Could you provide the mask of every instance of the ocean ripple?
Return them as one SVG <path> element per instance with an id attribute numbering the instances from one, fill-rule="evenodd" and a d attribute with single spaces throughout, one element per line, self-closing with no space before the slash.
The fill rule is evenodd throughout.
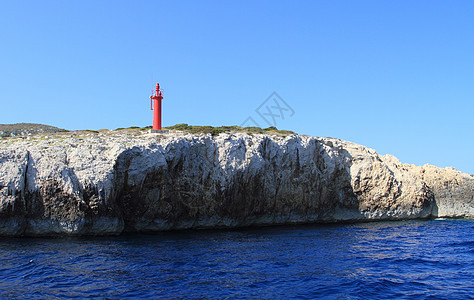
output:
<path id="1" fill-rule="evenodd" d="M 295 226 L 219 231 L 180 232 L 133 236 L 47 239 L 41 238 L 4 238 L 0 240 L 0 298 L 225 298 L 278 298 L 311 299 L 317 298 L 338 299 L 428 299 L 432 298 L 455 299 L 471 299 L 474 292 L 474 224 L 472 220 L 436 220 L 327 225 Z"/>

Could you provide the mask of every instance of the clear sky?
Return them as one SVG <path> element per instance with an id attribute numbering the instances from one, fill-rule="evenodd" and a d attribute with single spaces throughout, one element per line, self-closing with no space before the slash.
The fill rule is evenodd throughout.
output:
<path id="1" fill-rule="evenodd" d="M 474 1 L 465 0 L 353 1 L 111 1 L 102 0 L 86 1 L 0 1 L 0 123 L 30 122 L 47 124 L 67 129 L 96 129 L 151 125 L 150 96 L 153 81 L 159 81 L 164 91 L 163 126 L 184 123 L 195 125 L 239 125 L 249 117 L 264 128 L 270 126 L 255 110 L 275 91 L 287 105 L 276 120 L 276 127 L 308 135 L 337 137 L 373 148 L 382 154 L 391 153 L 403 162 L 421 165 L 427 163 L 443 167 L 450 166 L 474 175 L 473 140 L 474 78 Z"/>

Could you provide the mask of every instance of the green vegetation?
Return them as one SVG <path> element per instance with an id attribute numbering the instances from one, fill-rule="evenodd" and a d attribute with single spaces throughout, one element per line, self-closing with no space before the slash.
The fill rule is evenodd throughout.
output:
<path id="1" fill-rule="evenodd" d="M 137 126 L 131 126 L 127 128 L 121 128 L 123 127 L 117 128 L 113 131 L 128 130 L 142 130 L 145 128 L 141 128 Z"/>
<path id="2" fill-rule="evenodd" d="M 0 124 L 0 137 L 23 136 L 39 134 L 45 133 L 49 133 L 68 132 L 67 130 L 51 126 L 41 124 L 25 123 L 19 123 L 15 124 Z"/>
<path id="3" fill-rule="evenodd" d="M 213 127 L 211 126 L 194 126 L 182 123 L 184 124 L 178 124 L 164 128 L 164 129 L 185 131 L 193 134 L 204 133 L 206 134 L 209 133 L 213 136 L 219 135 L 220 133 L 229 132 L 245 132 L 251 134 L 260 134 L 271 133 L 283 135 L 288 135 L 295 134 L 294 132 L 285 130 L 279 130 L 275 127 L 269 127 L 264 129 L 257 127 L 250 127 L 228 126 Z"/>
<path id="4" fill-rule="evenodd" d="M 21 124 L 0 124 L 0 138 L 4 139 L 17 137 L 18 138 L 25 138 L 29 135 L 35 135 L 37 139 L 46 139 L 52 136 L 58 138 L 66 133 L 66 135 L 76 138 L 90 134 L 96 134 L 108 132 L 108 129 L 93 130 L 89 129 L 84 130 L 70 131 L 50 126 L 38 124 L 29 124 L 23 123 Z M 185 124 L 177 124 L 162 129 L 175 130 L 187 132 L 193 134 L 201 134 L 199 133 L 210 134 L 216 136 L 222 133 L 231 132 L 244 132 L 250 134 L 273 134 L 285 136 L 287 135 L 296 134 L 294 132 L 285 130 L 279 130 L 274 126 L 266 128 L 252 127 L 228 126 L 212 127 L 214 126 L 196 126 Z M 127 128 L 118 128 L 111 131 L 128 131 L 126 132 L 137 134 L 141 131 L 151 130 L 152 126 L 141 127 L 135 126 L 131 126 Z"/>

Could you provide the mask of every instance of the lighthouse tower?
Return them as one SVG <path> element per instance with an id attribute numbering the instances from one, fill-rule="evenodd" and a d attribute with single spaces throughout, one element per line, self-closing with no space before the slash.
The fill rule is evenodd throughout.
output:
<path id="1" fill-rule="evenodd" d="M 159 83 L 157 83 L 156 86 L 156 90 L 152 91 L 151 100 L 151 110 L 153 110 L 153 124 L 151 132 L 154 133 L 159 133 L 163 132 L 162 129 L 161 119 L 162 111 L 162 100 L 163 98 Z"/>

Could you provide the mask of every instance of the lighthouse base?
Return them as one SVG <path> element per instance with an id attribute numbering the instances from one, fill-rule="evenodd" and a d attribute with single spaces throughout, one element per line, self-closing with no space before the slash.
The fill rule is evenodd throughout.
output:
<path id="1" fill-rule="evenodd" d="M 169 133 L 169 130 L 161 130 L 151 129 L 151 131 L 149 132 L 154 133 L 160 133 L 164 134 L 165 133 Z"/>

